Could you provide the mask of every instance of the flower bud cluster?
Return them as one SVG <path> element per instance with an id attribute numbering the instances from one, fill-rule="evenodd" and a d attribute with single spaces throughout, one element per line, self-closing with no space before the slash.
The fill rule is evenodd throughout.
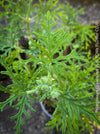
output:
<path id="1" fill-rule="evenodd" d="M 58 88 L 58 84 L 56 80 L 54 79 L 49 75 L 47 76 L 45 76 L 41 77 L 38 81 L 37 79 L 37 84 L 38 86 L 36 88 L 36 93 L 38 94 L 42 93 L 42 94 L 46 93 L 50 95 L 50 97 L 55 98 L 59 96 L 60 94 Z"/>

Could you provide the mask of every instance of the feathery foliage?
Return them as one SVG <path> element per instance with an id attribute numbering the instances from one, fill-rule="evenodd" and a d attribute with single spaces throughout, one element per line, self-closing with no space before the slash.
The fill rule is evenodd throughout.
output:
<path id="1" fill-rule="evenodd" d="M 76 16 L 84 9 L 79 10 L 73 9 L 67 2 L 67 6 L 58 4 L 58 0 L 52 0 L 44 1 L 43 4 L 41 0 L 36 4 L 32 4 L 32 0 L 23 1 L 18 0 L 17 3 L 7 0 L 8 4 L 4 5 L 4 0 L 0 2 L 0 3 L 4 8 L 6 12 L 1 12 L 0 17 L 5 16 L 8 22 L 8 26 L 1 26 L 3 33 L 0 38 L 0 50 L 2 53 L 0 56 L 0 63 L 5 67 L 6 71 L 1 71 L 0 73 L 8 75 L 12 81 L 12 84 L 8 85 L 6 88 L 0 85 L 0 90 L 11 95 L 6 101 L 0 103 L 0 108 L 2 112 L 4 108 L 8 103 L 12 107 L 19 109 L 17 114 L 11 117 L 11 119 L 17 119 L 17 122 L 15 128 L 17 130 L 17 134 L 21 134 L 20 126 L 24 124 L 22 117 L 23 113 L 28 119 L 29 117 L 26 108 L 26 106 L 33 111 L 36 111 L 32 108 L 31 99 L 38 99 L 43 102 L 46 99 L 56 99 L 57 101 L 55 104 L 55 110 L 53 114 L 54 118 L 46 124 L 51 128 L 56 127 L 58 131 L 59 127 L 63 134 L 69 133 L 67 134 L 82 133 L 80 132 L 86 129 L 92 132 L 92 122 L 97 122 L 95 123 L 100 124 L 99 113 L 95 113 L 96 97 L 95 99 L 96 91 L 96 63 L 100 64 L 100 56 L 90 57 L 90 52 L 83 52 L 84 45 L 86 49 L 93 38 L 95 41 L 95 35 L 92 31 L 92 27 L 88 25 L 84 26 L 77 20 Z M 27 35 L 29 40 L 29 49 L 23 49 L 19 44 L 19 38 L 23 35 Z M 25 53 L 29 57 L 25 60 L 21 58 L 21 53 Z M 69 45 L 70 47 L 70 53 L 64 54 L 64 52 Z M 30 26 L 30 22 L 34 19 L 35 21 L 33 29 Z M 36 39 L 35 41 L 32 37 L 32 34 Z M 26 5 L 28 5 L 28 11 Z M 34 12 L 34 18 L 32 16 Z M 14 101 L 17 104 L 13 104 Z M 53 56 L 58 55 L 55 57 Z M 75 40 L 75 42 L 72 41 Z"/>

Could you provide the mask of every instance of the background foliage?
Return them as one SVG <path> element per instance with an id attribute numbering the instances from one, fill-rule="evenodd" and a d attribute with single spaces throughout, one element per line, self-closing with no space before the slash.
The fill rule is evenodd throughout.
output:
<path id="1" fill-rule="evenodd" d="M 77 18 L 77 16 L 83 9 L 80 10 L 74 9 L 67 3 L 64 5 L 59 4 L 57 0 L 50 0 L 42 2 L 41 0 L 36 4 L 32 4 L 32 0 L 27 0 L 23 2 L 23 0 L 15 2 L 12 0 L 7 0 L 5 5 L 4 0 L 0 2 L 5 11 L 0 12 L 0 18 L 4 17 L 8 25 L 6 26 L 1 25 L 2 33 L 0 37 L 0 50 L 2 53 L 0 56 L 0 63 L 5 67 L 6 71 L 2 71 L 0 73 L 8 75 L 12 81 L 12 84 L 7 86 L 6 88 L 0 85 L 0 90 L 6 93 L 10 93 L 10 97 L 5 101 L 0 103 L 0 108 L 2 112 L 4 108 L 8 103 L 12 107 L 16 108 L 16 107 L 20 108 L 17 114 L 11 117 L 11 119 L 17 119 L 17 122 L 15 128 L 17 130 L 17 134 L 20 134 L 20 126 L 23 125 L 22 116 L 23 114 L 29 118 L 29 116 L 26 110 L 27 105 L 32 111 L 36 111 L 32 107 L 31 101 L 37 99 L 41 101 L 47 98 L 50 99 L 57 99 L 57 102 L 55 104 L 56 108 L 53 114 L 54 118 L 47 124 L 52 128 L 56 126 L 57 130 L 60 126 L 63 134 L 67 133 L 71 134 L 75 133 L 81 133 L 86 127 L 89 131 L 93 131 L 91 123 L 95 122 L 100 125 L 100 121 L 98 115 L 100 113 L 95 113 L 96 93 L 96 66 L 97 62 L 100 63 L 99 56 L 93 57 L 90 56 L 90 52 L 82 51 L 87 48 L 91 42 L 91 40 L 95 40 L 95 35 L 92 31 L 93 26 L 87 25 L 82 25 L 80 21 Z M 23 36 L 27 36 L 29 41 L 29 49 L 23 49 L 23 47 L 19 45 L 19 39 Z M 70 47 L 70 53 L 64 54 L 64 52 L 69 45 Z M 22 59 L 21 53 L 25 53 L 28 57 L 27 59 Z M 55 53 L 59 55 L 55 59 L 54 57 Z M 36 39 L 34 41 L 33 35 Z M 14 101 L 17 104 L 13 104 Z"/>

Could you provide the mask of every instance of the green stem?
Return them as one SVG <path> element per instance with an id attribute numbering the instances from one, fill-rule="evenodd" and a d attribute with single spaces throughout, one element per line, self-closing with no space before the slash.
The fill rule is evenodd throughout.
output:
<path id="1" fill-rule="evenodd" d="M 30 19 L 31 18 L 27 18 L 27 22 L 26 20 L 27 26 L 28 35 L 30 38 L 31 34 L 30 29 L 30 23 L 29 25 Z"/>
<path id="2" fill-rule="evenodd" d="M 25 93 L 30 94 L 34 93 L 34 90 L 25 91 L 27 92 Z"/>
<path id="3" fill-rule="evenodd" d="M 30 37 L 31 36 L 30 27 L 30 19 L 29 15 L 30 17 L 30 13 L 32 1 L 33 0 L 29 0 L 29 7 L 27 13 L 26 20 L 27 26 L 28 36 Z"/>

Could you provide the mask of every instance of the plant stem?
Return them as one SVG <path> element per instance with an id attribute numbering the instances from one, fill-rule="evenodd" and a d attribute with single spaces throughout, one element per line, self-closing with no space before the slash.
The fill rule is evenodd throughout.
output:
<path id="1" fill-rule="evenodd" d="M 30 23 L 29 25 L 30 19 L 31 18 L 27 18 L 27 22 L 26 20 L 27 26 L 28 35 L 30 38 L 31 34 L 30 29 Z"/>
<path id="2" fill-rule="evenodd" d="M 31 36 L 30 27 L 30 19 L 29 15 L 30 17 L 30 12 L 32 1 L 33 0 L 29 0 L 29 7 L 27 13 L 26 21 L 27 25 L 28 36 L 30 37 Z"/>
<path id="3" fill-rule="evenodd" d="M 34 90 L 25 91 L 27 92 L 25 93 L 30 94 L 34 93 Z"/>
<path id="4" fill-rule="evenodd" d="M 99 99 L 99 67 L 98 58 L 96 62 L 97 63 L 96 66 L 96 112 L 100 111 L 99 110 L 99 102 L 100 104 Z M 100 36 L 98 36 L 99 30 L 99 26 L 97 24 L 95 31 L 96 31 L 96 35 L 97 39 L 96 37 L 95 51 L 95 58 L 99 53 L 99 41 L 98 37 Z"/>

